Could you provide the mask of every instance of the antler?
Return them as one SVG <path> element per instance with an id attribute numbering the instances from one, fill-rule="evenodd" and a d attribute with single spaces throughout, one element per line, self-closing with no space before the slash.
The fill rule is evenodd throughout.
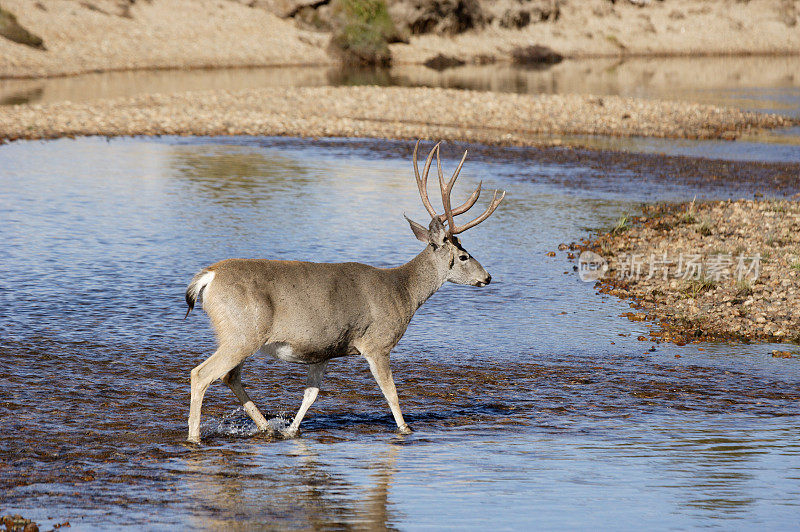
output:
<path id="1" fill-rule="evenodd" d="M 473 220 L 461 226 L 456 226 L 454 222 L 454 216 L 462 214 L 474 205 L 480 195 L 482 183 L 482 181 L 466 202 L 454 209 L 451 206 L 450 196 L 456 180 L 457 179 L 468 153 L 466 150 L 451 179 L 445 185 L 438 148 L 437 150 L 437 168 L 445 215 L 448 222 L 448 233 L 452 235 L 458 234 L 468 229 L 477 225 L 489 217 L 499 205 L 505 196 L 505 191 L 497 198 L 498 190 L 495 190 L 493 199 L 488 208 L 479 216 Z"/>
<path id="2" fill-rule="evenodd" d="M 432 217 L 438 217 L 441 222 L 447 221 L 449 229 L 448 233 L 452 235 L 460 233 L 480 223 L 490 216 L 505 196 L 504 191 L 498 200 L 496 190 L 492 202 L 485 212 L 472 221 L 462 226 L 455 226 L 453 217 L 468 211 L 477 201 L 482 189 L 482 182 L 464 203 L 454 208 L 450 204 L 450 194 L 467 156 L 466 150 L 459 164 L 450 180 L 445 185 L 440 160 L 440 142 L 433 147 L 426 159 L 421 177 L 418 168 L 417 157 L 420 141 L 418 140 L 415 146 L 412 158 L 415 176 L 422 201 L 426 209 Z M 434 152 L 436 155 L 440 189 L 445 213 L 440 215 L 436 213 L 427 195 L 427 179 Z"/>
<path id="3" fill-rule="evenodd" d="M 418 139 L 413 152 L 412 160 L 415 176 L 422 202 L 432 218 L 439 216 L 440 221 L 444 221 L 443 215 L 438 215 L 431 204 L 427 194 L 427 180 L 428 174 L 435 150 L 438 154 L 438 149 L 441 142 L 437 143 L 431 150 L 426 159 L 422 176 L 420 176 L 417 161 L 417 155 L 420 142 Z"/>

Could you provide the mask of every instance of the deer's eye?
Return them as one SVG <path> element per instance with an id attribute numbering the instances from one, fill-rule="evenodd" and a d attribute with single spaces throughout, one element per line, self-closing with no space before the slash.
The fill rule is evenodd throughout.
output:
<path id="1" fill-rule="evenodd" d="M 460 255 L 459 258 L 462 261 L 467 261 L 469 257 L 467 256 L 469 255 Z"/>

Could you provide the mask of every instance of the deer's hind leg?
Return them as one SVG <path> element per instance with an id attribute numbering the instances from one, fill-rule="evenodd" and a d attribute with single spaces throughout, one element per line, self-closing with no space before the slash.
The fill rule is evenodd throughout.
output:
<path id="1" fill-rule="evenodd" d="M 235 368 L 231 370 L 223 377 L 223 381 L 226 383 L 236 396 L 242 405 L 244 410 L 247 414 L 255 423 L 260 431 L 264 431 L 268 429 L 268 425 L 266 420 L 250 398 L 243 386 L 241 379 L 241 370 L 244 362 L 240 362 Z"/>
<path id="2" fill-rule="evenodd" d="M 195 443 L 200 443 L 200 434 L 199 430 L 202 402 L 206 391 L 209 385 L 216 380 L 225 377 L 257 349 L 258 345 L 220 345 L 216 352 L 210 357 L 191 371 L 191 394 L 190 411 L 188 421 L 188 441 Z"/>

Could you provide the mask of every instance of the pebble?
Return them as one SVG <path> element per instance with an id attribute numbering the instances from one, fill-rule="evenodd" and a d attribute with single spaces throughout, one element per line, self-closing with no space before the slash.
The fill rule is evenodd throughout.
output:
<path id="1" fill-rule="evenodd" d="M 680 344 L 701 339 L 763 340 L 800 343 L 800 276 L 791 274 L 800 271 L 800 205 L 797 201 L 764 199 L 652 205 L 645 208 L 646 220 L 634 219 L 627 231 L 602 234 L 584 246 L 604 256 L 609 262 L 610 270 L 600 286 L 600 291 L 636 301 L 649 320 L 659 323 L 662 329 L 650 332 L 651 336 Z M 622 279 L 619 274 L 624 270 L 624 256 L 643 256 L 645 274 L 650 255 L 661 257 L 665 254 L 676 262 L 681 255 L 699 254 L 701 262 L 706 265 L 699 280 L 676 279 L 673 269 L 666 278 L 661 275 Z M 757 276 L 754 272 L 740 276 L 735 272 L 741 257 L 746 268 L 755 256 L 759 256 Z M 727 261 L 718 277 L 708 269 L 708 265 L 721 257 Z"/>
<path id="2" fill-rule="evenodd" d="M 495 93 L 453 89 L 358 86 L 347 87 L 262 88 L 233 91 L 219 90 L 147 95 L 82 103 L 66 102 L 6 107 L 0 115 L 0 139 L 35 139 L 85 135 L 116 136 L 145 135 L 244 135 L 322 137 L 367 137 L 400 139 L 431 138 L 499 145 L 550 145 L 549 135 L 581 135 L 640 136 L 674 138 L 720 138 L 723 133 L 791 125 L 792 119 L 773 114 L 765 114 L 691 103 L 606 96 L 602 107 L 592 104 L 592 96 L 568 94 L 564 95 Z M 615 119 L 624 111 L 635 106 L 639 109 L 635 117 L 622 122 Z"/>

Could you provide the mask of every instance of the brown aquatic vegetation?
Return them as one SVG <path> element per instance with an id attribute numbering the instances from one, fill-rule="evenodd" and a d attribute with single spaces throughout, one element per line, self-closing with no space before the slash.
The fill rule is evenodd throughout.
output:
<path id="1" fill-rule="evenodd" d="M 580 245 L 572 244 L 571 249 L 589 249 L 602 255 L 609 263 L 609 270 L 597 285 L 600 292 L 634 300 L 631 305 L 645 313 L 627 313 L 630 319 L 643 319 L 660 324 L 651 333 L 652 338 L 682 343 L 702 339 L 722 339 L 800 342 L 800 205 L 797 201 L 777 200 L 741 200 L 698 203 L 664 204 L 646 207 L 642 216 L 631 216 L 626 231 L 610 231 Z"/>
<path id="2" fill-rule="evenodd" d="M 235 135 L 367 137 L 403 139 L 424 137 L 505 145 L 541 145 L 553 141 L 542 136 L 575 134 L 677 138 L 734 138 L 741 132 L 792 125 L 794 120 L 779 115 L 755 113 L 709 105 L 608 96 L 603 98 L 578 95 L 526 95 L 428 88 L 344 87 L 199 91 L 164 95 L 158 94 L 85 103 L 62 103 L 43 105 L 21 105 L 6 109 L 0 115 L 0 140 L 50 138 L 85 135 L 121 136 L 130 135 Z"/>

